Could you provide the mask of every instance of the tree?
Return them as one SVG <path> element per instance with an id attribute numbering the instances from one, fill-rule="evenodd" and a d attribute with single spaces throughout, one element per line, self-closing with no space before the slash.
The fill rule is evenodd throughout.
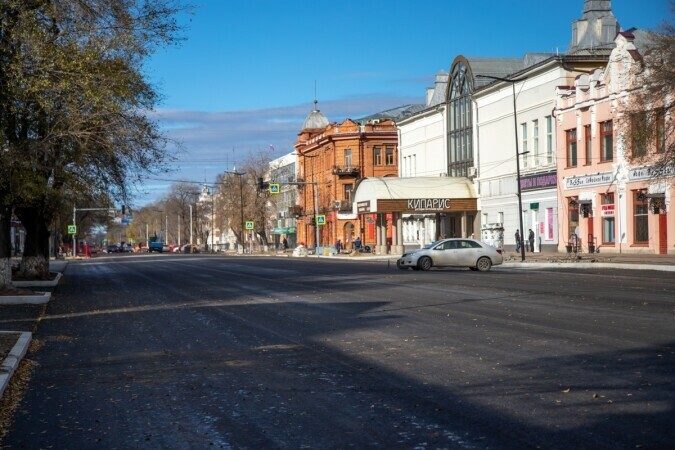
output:
<path id="1" fill-rule="evenodd" d="M 634 75 L 634 92 L 628 106 L 628 112 L 625 117 L 625 140 L 632 150 L 628 156 L 636 163 L 649 163 L 652 167 L 652 175 L 654 179 L 672 177 L 675 172 L 675 119 L 672 114 L 675 97 L 675 21 L 675 0 L 670 0 L 671 14 L 669 21 L 664 23 L 657 32 L 646 32 L 642 61 Z"/>
<path id="2" fill-rule="evenodd" d="M 11 206 L 27 228 L 26 252 L 22 264 L 23 270 L 32 274 L 45 274 L 48 270 L 48 228 L 66 193 L 89 192 L 127 200 L 129 182 L 138 181 L 144 172 L 162 170 L 167 156 L 167 142 L 156 123 L 148 118 L 146 112 L 155 106 L 158 96 L 142 74 L 142 63 L 157 47 L 175 43 L 178 29 L 174 16 L 182 9 L 171 0 L 5 0 L 0 9 L 0 115 L 0 180 L 8 180 L 0 183 L 0 204 Z"/>

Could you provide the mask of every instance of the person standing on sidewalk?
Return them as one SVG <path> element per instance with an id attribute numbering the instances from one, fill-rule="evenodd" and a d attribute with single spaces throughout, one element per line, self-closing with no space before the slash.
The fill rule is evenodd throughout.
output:
<path id="1" fill-rule="evenodd" d="M 528 237 L 530 252 L 534 252 L 534 247 L 535 235 L 532 229 L 529 229 L 528 236 Z"/>
<path id="2" fill-rule="evenodd" d="M 517 229 L 515 233 L 516 251 L 517 252 L 519 252 L 521 247 L 521 236 L 519 230 Z"/>

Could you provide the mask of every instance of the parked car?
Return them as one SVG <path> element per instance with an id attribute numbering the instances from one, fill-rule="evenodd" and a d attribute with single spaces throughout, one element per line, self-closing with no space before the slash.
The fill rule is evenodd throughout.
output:
<path id="1" fill-rule="evenodd" d="M 106 251 L 108 253 L 118 253 L 120 252 L 120 248 L 118 245 L 114 244 L 111 244 L 107 246 Z"/>
<path id="2" fill-rule="evenodd" d="M 434 267 L 446 267 L 457 266 L 485 272 L 490 270 L 493 265 L 499 265 L 503 263 L 502 250 L 476 240 L 467 238 L 449 238 L 432 243 L 423 248 L 405 252 L 397 261 L 397 268 L 404 270 L 409 268 L 426 271 Z"/>

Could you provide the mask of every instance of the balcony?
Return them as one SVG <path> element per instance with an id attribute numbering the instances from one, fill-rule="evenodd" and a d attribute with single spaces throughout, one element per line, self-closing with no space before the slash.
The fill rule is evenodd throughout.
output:
<path id="1" fill-rule="evenodd" d="M 332 170 L 332 174 L 339 177 L 350 176 L 354 177 L 354 176 L 358 177 L 360 172 L 359 167 L 351 166 L 333 166 Z"/>
<path id="2" fill-rule="evenodd" d="M 335 200 L 332 205 L 334 210 L 336 210 L 341 213 L 351 213 L 352 211 L 352 202 L 348 200 Z"/>

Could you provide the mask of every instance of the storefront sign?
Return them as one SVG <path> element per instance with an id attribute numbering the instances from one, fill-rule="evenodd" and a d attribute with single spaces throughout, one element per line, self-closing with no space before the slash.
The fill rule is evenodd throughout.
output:
<path id="1" fill-rule="evenodd" d="M 416 211 L 424 210 L 425 211 L 442 211 L 450 209 L 450 199 L 437 199 L 428 198 L 424 199 L 408 199 L 407 210 Z"/>
<path id="2" fill-rule="evenodd" d="M 629 170 L 629 181 L 635 181 L 656 178 L 660 178 L 671 177 L 675 176 L 675 166 L 661 167 L 663 168 L 652 166 L 642 166 L 644 167 L 633 168 Z"/>
<path id="3" fill-rule="evenodd" d="M 363 201 L 357 202 L 357 211 L 359 214 L 366 213 L 370 212 L 370 202 L 368 199 L 367 201 Z"/>
<path id="4" fill-rule="evenodd" d="M 613 179 L 613 176 L 611 172 L 604 172 L 606 173 L 601 173 L 590 175 L 581 176 L 565 178 L 565 189 L 574 189 L 597 185 L 606 185 L 611 183 Z"/>
<path id="5" fill-rule="evenodd" d="M 601 205 L 601 216 L 604 217 L 613 217 L 615 214 L 615 205 L 613 204 L 610 204 L 606 205 Z"/>
<path id="6" fill-rule="evenodd" d="M 402 199 L 398 200 L 394 199 L 382 200 L 378 200 L 377 207 L 377 212 L 381 213 L 388 212 L 405 212 L 412 213 L 435 212 L 452 212 L 473 211 L 477 210 L 477 199 L 420 198 L 422 199 Z"/>
<path id="7" fill-rule="evenodd" d="M 526 191 L 543 189 L 557 187 L 557 174 L 556 170 L 551 172 L 540 173 L 534 174 L 521 176 L 520 181 L 521 191 Z"/>

